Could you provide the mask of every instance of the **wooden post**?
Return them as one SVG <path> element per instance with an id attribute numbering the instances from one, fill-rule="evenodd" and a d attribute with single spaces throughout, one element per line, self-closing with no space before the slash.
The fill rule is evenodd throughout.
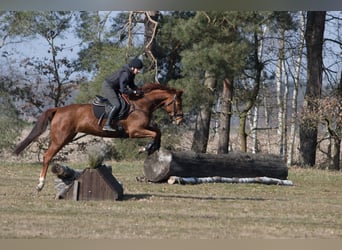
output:
<path id="1" fill-rule="evenodd" d="M 73 183 L 72 198 L 72 199 L 76 201 L 78 200 L 79 186 L 80 186 L 79 183 L 80 185 L 79 181 L 75 180 Z"/>
<path id="2" fill-rule="evenodd" d="M 164 149 L 160 149 L 146 158 L 144 162 L 144 174 L 147 180 L 153 182 L 162 182 L 167 181 L 170 176 L 191 177 L 213 177 L 213 176 L 242 178 L 247 177 L 267 177 L 281 179 L 287 179 L 288 173 L 287 166 L 280 156 L 265 154 L 252 154 L 248 153 L 232 152 L 228 154 L 221 154 L 217 155 L 211 154 L 196 153 L 191 151 L 183 151 L 179 152 L 173 151 L 168 151 Z"/>

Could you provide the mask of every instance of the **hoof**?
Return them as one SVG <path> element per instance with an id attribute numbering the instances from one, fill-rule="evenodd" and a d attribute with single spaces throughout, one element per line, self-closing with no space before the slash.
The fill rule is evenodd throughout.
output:
<path id="1" fill-rule="evenodd" d="M 140 148 L 138 152 L 140 153 L 138 154 L 142 153 L 147 152 L 148 155 L 150 155 L 154 153 L 155 151 L 159 150 L 160 146 L 160 143 L 156 143 L 152 141 L 150 142 L 144 147 Z"/>
<path id="2" fill-rule="evenodd" d="M 38 185 L 36 187 L 36 192 L 39 193 L 43 188 Z"/>
<path id="3" fill-rule="evenodd" d="M 146 148 L 145 147 L 141 147 L 138 151 L 139 154 L 146 152 Z"/>
<path id="4" fill-rule="evenodd" d="M 147 152 L 148 152 L 148 155 L 150 155 L 159 150 L 159 147 L 153 146 L 155 147 L 151 147 Z"/>
<path id="5" fill-rule="evenodd" d="M 43 178 L 39 179 L 39 183 L 36 187 L 36 191 L 39 193 L 43 188 L 45 183 L 45 179 L 41 179 Z"/>

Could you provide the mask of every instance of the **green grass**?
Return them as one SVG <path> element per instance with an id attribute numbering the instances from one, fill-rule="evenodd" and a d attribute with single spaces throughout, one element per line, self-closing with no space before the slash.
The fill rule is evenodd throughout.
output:
<path id="1" fill-rule="evenodd" d="M 49 170 L 46 186 L 37 197 L 35 190 L 41 166 L 37 164 L 26 164 L 0 163 L 0 238 L 24 238 L 105 239 L 276 239 L 317 238 L 342 239 L 342 233 L 342 173 L 310 169 L 289 168 L 289 179 L 295 183 L 293 187 L 256 184 L 226 184 L 222 183 L 193 185 L 178 185 L 143 183 L 135 181 L 135 177 L 143 175 L 143 161 L 112 163 L 113 174 L 124 186 L 124 201 L 82 201 L 54 200 L 54 176 Z M 83 168 L 81 164 L 69 164 L 73 168 Z"/>

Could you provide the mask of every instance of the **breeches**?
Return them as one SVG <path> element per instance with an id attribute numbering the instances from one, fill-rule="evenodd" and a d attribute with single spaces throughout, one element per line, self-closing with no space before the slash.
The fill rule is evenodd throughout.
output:
<path id="1" fill-rule="evenodd" d="M 106 97 L 112 105 L 118 107 L 116 108 L 120 108 L 120 104 L 118 95 L 114 89 L 113 89 L 105 80 L 102 85 L 102 92 L 105 98 Z"/>

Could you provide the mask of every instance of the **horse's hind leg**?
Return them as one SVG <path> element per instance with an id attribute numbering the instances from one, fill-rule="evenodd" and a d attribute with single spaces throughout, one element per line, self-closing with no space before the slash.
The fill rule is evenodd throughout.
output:
<path id="1" fill-rule="evenodd" d="M 60 150 L 75 137 L 76 133 L 71 134 L 63 136 L 63 133 L 58 133 L 57 132 L 58 136 L 53 136 L 51 133 L 51 141 L 49 146 L 43 157 L 43 166 L 40 175 L 39 179 L 39 183 L 36 188 L 38 192 L 42 190 L 44 186 L 48 168 L 49 164 L 52 159 L 58 152 Z"/>

